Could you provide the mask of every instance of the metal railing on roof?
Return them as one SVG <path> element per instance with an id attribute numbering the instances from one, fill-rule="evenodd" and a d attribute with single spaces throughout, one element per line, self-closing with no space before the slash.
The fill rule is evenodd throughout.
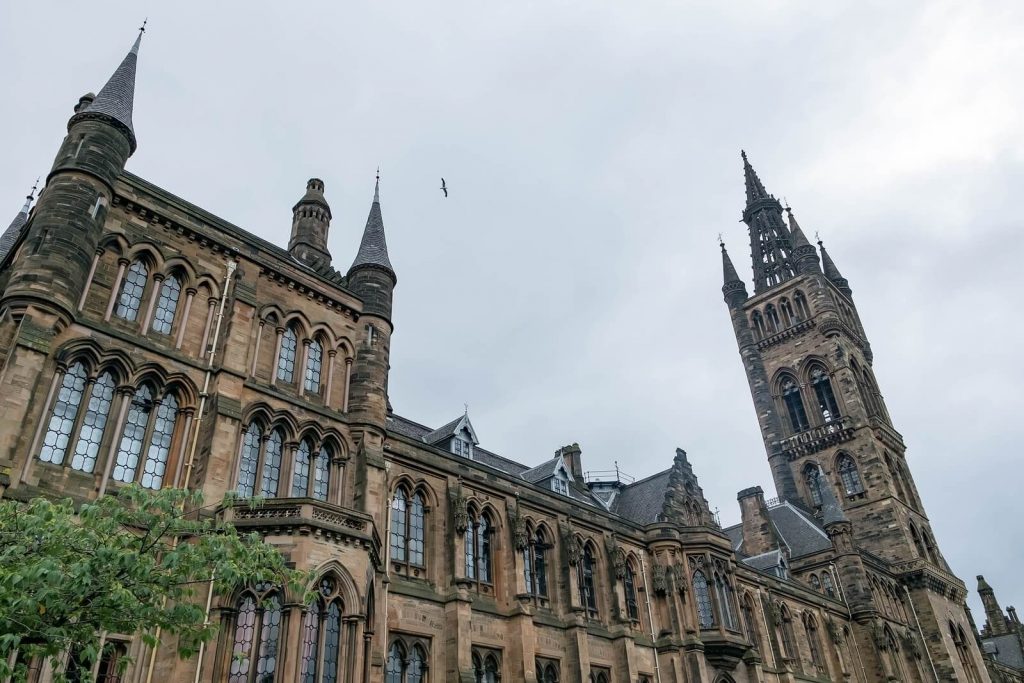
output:
<path id="1" fill-rule="evenodd" d="M 635 482 L 635 477 L 622 472 L 619 468 L 616 461 L 614 470 L 596 470 L 584 472 L 584 481 L 587 483 L 616 483 L 629 484 Z"/>

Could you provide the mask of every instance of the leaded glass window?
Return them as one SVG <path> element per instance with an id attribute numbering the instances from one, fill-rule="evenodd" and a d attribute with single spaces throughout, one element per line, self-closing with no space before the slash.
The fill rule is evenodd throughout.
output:
<path id="1" fill-rule="evenodd" d="M 318 393 L 320 388 L 323 354 L 323 349 L 321 344 L 317 340 L 312 340 L 308 346 L 307 357 L 307 363 L 305 377 L 305 391 L 312 393 Z"/>
<path id="2" fill-rule="evenodd" d="M 328 496 L 330 471 L 330 459 L 328 451 L 325 447 L 321 447 L 313 463 L 313 484 L 312 497 L 317 500 L 326 501 Z"/>
<path id="3" fill-rule="evenodd" d="M 817 465 L 810 463 L 804 467 L 804 474 L 805 482 L 811 498 L 812 504 L 817 507 L 822 505 L 822 493 L 821 488 L 822 484 L 820 476 L 820 470 Z"/>
<path id="4" fill-rule="evenodd" d="M 409 512 L 409 521 L 408 528 L 409 532 L 408 543 L 409 562 L 415 566 L 424 566 L 424 528 L 425 506 L 422 494 L 417 492 L 413 497 Z"/>
<path id="5" fill-rule="evenodd" d="M 291 497 L 304 497 L 308 495 L 311 450 L 311 446 L 308 440 L 303 440 L 300 444 L 296 451 L 294 462 L 294 469 Z"/>
<path id="6" fill-rule="evenodd" d="M 836 597 L 836 593 L 834 583 L 830 573 L 826 571 L 822 574 L 821 579 L 825 594 L 832 598 Z"/>
<path id="7" fill-rule="evenodd" d="M 627 612 L 628 618 L 635 621 L 639 620 L 639 611 L 638 607 L 635 583 L 635 574 L 632 565 L 627 564 L 623 583 L 626 602 Z"/>
<path id="8" fill-rule="evenodd" d="M 595 575 L 595 570 L 593 553 L 590 544 L 584 546 L 582 557 L 577 567 L 578 579 L 578 587 L 582 604 L 591 612 L 596 612 Z"/>
<path id="9" fill-rule="evenodd" d="M 250 658 L 256 622 L 256 602 L 254 597 L 250 595 L 244 595 L 240 600 L 237 606 L 237 612 L 235 622 L 235 635 L 228 681 L 232 683 L 249 683 Z"/>
<path id="10" fill-rule="evenodd" d="M 864 488 L 859 475 L 856 465 L 850 456 L 844 454 L 838 459 L 837 467 L 840 477 L 847 495 L 855 495 L 864 492 Z"/>
<path id="11" fill-rule="evenodd" d="M 265 448 L 260 495 L 265 498 L 272 498 L 278 495 L 283 446 L 283 435 L 281 431 L 275 429 L 266 443 Z"/>
<path id="12" fill-rule="evenodd" d="M 414 645 L 409 662 L 407 674 L 406 683 L 423 683 L 427 659 L 422 647 L 418 645 Z"/>
<path id="13" fill-rule="evenodd" d="M 300 676 L 301 683 L 316 683 L 316 676 L 319 653 L 319 634 L 321 614 L 319 600 L 314 600 L 307 609 L 303 624 L 303 636 L 301 654 Z"/>
<path id="14" fill-rule="evenodd" d="M 819 411 L 825 424 L 839 418 L 839 408 L 827 373 L 820 367 L 816 367 L 810 372 L 811 384 L 815 393 Z"/>
<path id="15" fill-rule="evenodd" d="M 136 320 L 148 278 L 148 269 L 142 261 L 136 260 L 129 266 L 123 280 L 121 290 L 115 312 L 118 317 L 128 321 Z"/>
<path id="16" fill-rule="evenodd" d="M 405 491 L 399 487 L 392 498 L 391 537 L 391 561 L 402 562 L 406 561 L 407 537 L 407 520 L 406 515 L 407 501 Z"/>
<path id="17" fill-rule="evenodd" d="M 85 472 L 93 472 L 102 440 L 114 393 L 115 384 L 112 374 L 105 371 L 93 385 L 86 411 L 82 423 L 71 463 L 73 469 Z"/>
<path id="18" fill-rule="evenodd" d="M 781 385 L 781 389 L 783 401 L 786 407 L 790 423 L 791 429 L 794 433 L 803 431 L 809 428 L 809 424 L 803 402 L 800 393 L 799 387 L 792 378 L 786 376 Z"/>
<path id="19" fill-rule="evenodd" d="M 83 395 L 86 381 L 86 372 L 82 363 L 77 362 L 70 366 L 64 376 L 53 407 L 47 430 L 39 456 L 40 461 L 56 464 L 62 464 L 67 450 Z"/>
<path id="20" fill-rule="evenodd" d="M 114 480 L 127 483 L 134 481 L 145 439 L 147 429 L 154 406 L 152 398 L 153 394 L 149 385 L 143 384 L 136 391 L 131 401 L 127 417 L 125 422 L 113 472 Z"/>
<path id="21" fill-rule="evenodd" d="M 386 674 L 385 679 L 386 683 L 405 683 L 404 678 L 404 659 L 403 652 L 397 640 L 390 647 L 386 667 Z"/>
<path id="22" fill-rule="evenodd" d="M 254 496 L 256 476 L 258 468 L 261 442 L 261 435 L 259 427 L 256 423 L 251 423 L 244 433 L 242 443 L 240 455 L 237 492 L 240 497 L 248 498 Z"/>
<path id="23" fill-rule="evenodd" d="M 282 334 L 280 354 L 278 358 L 277 373 L 277 379 L 286 382 L 292 382 L 294 377 L 295 361 L 297 345 L 297 337 L 293 327 L 287 327 Z"/>
<path id="24" fill-rule="evenodd" d="M 811 587 L 815 590 L 820 592 L 821 588 L 821 582 L 816 574 L 810 574 L 809 580 Z"/>
<path id="25" fill-rule="evenodd" d="M 151 327 L 156 332 L 162 334 L 170 334 L 181 289 L 180 281 L 173 275 L 167 277 L 162 283 Z"/>
<path id="26" fill-rule="evenodd" d="M 154 426 L 141 483 L 143 487 L 153 489 L 161 488 L 172 441 L 178 410 L 178 404 L 174 394 L 167 394 L 158 404 Z"/>
<path id="27" fill-rule="evenodd" d="M 262 608 L 262 627 L 260 631 L 260 639 L 258 657 L 256 664 L 256 682 L 274 681 L 278 660 L 278 651 L 281 627 L 282 612 L 279 598 L 275 593 L 265 598 Z"/>
<path id="28" fill-rule="evenodd" d="M 715 627 L 715 620 L 710 593 L 710 589 L 706 578 L 702 571 L 698 570 L 693 573 L 692 581 L 698 616 L 699 628 L 706 629 Z"/>

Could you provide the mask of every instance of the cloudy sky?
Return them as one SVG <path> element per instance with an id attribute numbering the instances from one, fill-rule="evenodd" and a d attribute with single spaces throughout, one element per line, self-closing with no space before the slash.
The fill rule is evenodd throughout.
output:
<path id="1" fill-rule="evenodd" d="M 1020 506 L 1022 411 L 1020 264 L 1023 260 L 1019 195 L 1024 185 L 1023 3 L 1015 2 L 606 2 L 430 3 L 381 1 L 358 3 L 41 2 L 0 4 L 0 89 L 8 95 L 0 116 L 5 145 L 0 172 L 0 205 L 13 217 L 35 175 L 46 175 L 77 97 L 100 87 L 126 52 L 144 15 L 151 21 L 140 55 L 135 114 L 139 148 L 128 169 L 266 239 L 286 245 L 292 205 L 311 176 L 323 177 L 334 216 L 330 244 L 340 270 L 350 263 L 370 204 L 375 167 L 382 168 L 382 204 L 392 258 L 398 272 L 391 391 L 395 411 L 435 427 L 459 414 L 467 402 L 483 446 L 524 462 L 539 462 L 564 443 L 580 442 L 587 470 L 620 467 L 639 478 L 669 466 L 676 446 L 687 449 L 709 499 L 727 524 L 739 520 L 735 492 L 754 483 L 773 488 L 721 290 L 717 235 L 721 232 L 742 272 L 749 273 L 739 150 L 744 147 L 770 191 L 789 200 L 807 233 L 819 232 L 851 285 L 875 353 L 875 369 L 945 556 L 974 593 L 974 575 L 984 572 L 1004 604 L 1024 604 L 1024 584 L 1016 580 L 1024 553 Z M 443 174 L 452 190 L 446 201 L 437 188 Z"/>

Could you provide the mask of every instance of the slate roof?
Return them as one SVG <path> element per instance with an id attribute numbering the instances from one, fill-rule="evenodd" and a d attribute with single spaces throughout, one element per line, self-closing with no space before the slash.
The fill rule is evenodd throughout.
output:
<path id="1" fill-rule="evenodd" d="M 785 503 L 768 509 L 768 515 L 779 535 L 788 548 L 791 559 L 820 552 L 833 547 L 827 535 L 815 519 L 786 501 Z M 742 525 L 738 524 L 723 530 L 732 541 L 734 550 L 742 554 Z"/>
<path id="2" fill-rule="evenodd" d="M 780 550 L 775 550 L 741 560 L 747 565 L 761 571 L 766 571 L 778 567 L 783 561 L 784 557 Z"/>
<path id="3" fill-rule="evenodd" d="M 120 124 L 128 130 L 132 153 L 136 148 L 136 142 L 132 119 L 137 59 L 142 33 L 140 32 L 131 49 L 108 81 L 99 92 L 96 97 L 84 113 L 99 114 L 104 114 Z"/>
<path id="4" fill-rule="evenodd" d="M 1021 643 L 1016 634 L 1011 633 L 1004 635 L 988 637 L 983 639 L 985 645 L 994 645 L 995 651 L 993 655 L 996 660 L 1005 665 L 1019 669 L 1024 669 L 1024 652 L 1021 648 Z M 990 647 L 986 647 L 986 652 L 990 651 Z"/>
<path id="5" fill-rule="evenodd" d="M 473 461 L 481 463 L 498 470 L 515 476 L 532 468 L 515 461 L 500 456 L 478 446 L 474 446 L 473 453 Z M 416 440 L 424 441 L 426 436 L 442 430 L 433 430 L 412 420 L 391 413 L 388 417 L 388 427 L 391 431 Z"/>
<path id="6" fill-rule="evenodd" d="M 543 463 L 538 466 L 522 472 L 519 476 L 530 483 L 537 483 L 549 478 L 553 477 L 558 466 L 561 461 L 560 457 L 556 457 Z"/>
<path id="7" fill-rule="evenodd" d="M 379 179 L 375 187 L 374 197 L 357 254 L 349 271 L 361 266 L 377 266 L 385 269 L 394 275 L 394 271 L 388 255 L 379 197 Z"/>
<path id="8" fill-rule="evenodd" d="M 454 436 L 456 428 L 462 420 L 461 416 L 450 422 L 438 429 L 428 433 L 421 437 L 424 442 L 433 445 L 437 444 L 445 439 Z"/>
<path id="9" fill-rule="evenodd" d="M 27 222 L 32 199 L 31 194 L 27 199 L 23 207 L 0 237 L 0 262 L 2 262 L 19 237 L 23 228 Z"/>
<path id="10" fill-rule="evenodd" d="M 671 470 L 666 470 L 635 482 L 622 488 L 613 503 L 612 512 L 642 524 L 647 524 L 655 522 L 662 511 L 665 497 L 670 478 Z"/>

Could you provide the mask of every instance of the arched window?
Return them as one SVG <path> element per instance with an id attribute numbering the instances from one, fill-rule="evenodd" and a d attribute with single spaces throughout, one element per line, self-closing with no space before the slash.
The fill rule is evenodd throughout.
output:
<path id="1" fill-rule="evenodd" d="M 710 593 L 710 589 L 706 577 L 702 571 L 696 570 L 692 577 L 692 583 L 696 603 L 698 622 L 701 629 L 709 629 L 715 627 L 715 620 Z"/>
<path id="2" fill-rule="evenodd" d="M 386 683 L 405 683 L 405 661 L 404 648 L 396 641 L 393 642 L 389 651 L 386 667 L 385 677 Z"/>
<path id="3" fill-rule="evenodd" d="M 500 667 L 498 656 L 493 652 L 484 651 L 473 649 L 471 653 L 471 657 L 474 673 L 474 679 L 475 683 L 497 683 L 500 679 Z"/>
<path id="4" fill-rule="evenodd" d="M 234 640 L 228 683 L 260 683 L 274 680 L 277 672 L 278 656 L 282 614 L 279 594 L 268 585 L 261 585 L 254 590 L 243 593 L 236 604 Z"/>
<path id="5" fill-rule="evenodd" d="M 412 649 L 406 674 L 406 683 L 423 683 L 427 668 L 427 658 L 424 649 L 420 644 L 415 644 Z"/>
<path id="6" fill-rule="evenodd" d="M 64 375 L 60 389 L 55 400 L 47 430 L 39 456 L 40 461 L 56 464 L 63 464 L 68 445 L 73 434 L 79 408 L 84 392 L 87 376 L 83 363 L 77 362 L 68 368 Z"/>
<path id="7" fill-rule="evenodd" d="M 744 596 L 741 602 L 741 613 L 743 622 L 743 626 L 747 639 L 756 649 L 761 650 L 760 632 L 757 627 L 757 623 L 751 598 L 749 594 Z"/>
<path id="8" fill-rule="evenodd" d="M 639 621 L 639 612 L 635 582 L 635 575 L 632 563 L 627 562 L 625 570 L 625 574 L 623 583 L 626 603 L 627 613 L 628 618 L 633 621 Z"/>
<path id="9" fill-rule="evenodd" d="M 148 278 L 148 270 L 144 262 L 136 259 L 128 268 L 123 279 L 115 312 L 118 317 L 128 321 L 136 320 L 143 296 Z"/>
<path id="10" fill-rule="evenodd" d="M 802 291 L 798 290 L 794 294 L 794 302 L 796 309 L 796 314 L 799 319 L 798 321 L 808 320 L 810 317 L 809 310 L 806 298 Z"/>
<path id="11" fill-rule="evenodd" d="M 766 335 L 766 330 L 764 320 L 762 314 L 757 309 L 752 313 L 751 320 L 751 325 L 757 340 L 763 339 Z"/>
<path id="12" fill-rule="evenodd" d="M 787 659 L 794 660 L 798 660 L 798 652 L 795 645 L 795 635 L 793 631 L 792 620 L 791 616 L 784 604 L 781 608 L 781 638 L 784 655 Z"/>
<path id="13" fill-rule="evenodd" d="M 466 578 L 474 579 L 481 583 L 491 584 L 491 523 L 487 513 L 481 513 L 475 518 L 474 522 L 467 527 L 465 540 L 466 544 L 465 552 L 466 568 Z"/>
<path id="14" fill-rule="evenodd" d="M 812 573 L 809 578 L 809 582 L 812 588 L 816 591 L 821 591 L 821 583 L 817 575 Z"/>
<path id="15" fill-rule="evenodd" d="M 597 611 L 597 605 L 595 581 L 595 565 L 593 551 L 591 544 L 585 543 L 582 555 L 577 567 L 577 581 L 581 603 L 593 616 Z"/>
<path id="16" fill-rule="evenodd" d="M 344 606 L 338 593 L 338 583 L 331 577 L 323 577 L 318 584 L 318 595 L 308 607 L 303 622 L 303 637 L 301 654 L 300 675 L 300 683 L 337 683 L 340 676 L 339 668 L 341 645 L 341 620 Z"/>
<path id="17" fill-rule="evenodd" d="M 152 330 L 161 334 L 170 334 L 181 290 L 181 286 L 177 277 L 170 275 L 162 283 L 151 326 Z"/>
<path id="18" fill-rule="evenodd" d="M 768 332 L 773 334 L 780 331 L 781 327 L 779 317 L 775 307 L 771 304 L 768 304 L 765 308 L 765 316 Z"/>
<path id="19" fill-rule="evenodd" d="M 277 497 L 279 490 L 284 437 L 281 429 L 274 429 L 265 445 L 263 468 L 262 473 L 260 495 L 266 498 Z"/>
<path id="20" fill-rule="evenodd" d="M 281 338 L 281 345 L 277 365 L 277 379 L 289 383 L 293 381 L 294 374 L 297 344 L 297 336 L 294 328 L 290 326 L 283 331 Z"/>
<path id="21" fill-rule="evenodd" d="M 922 539 L 929 558 L 933 564 L 939 564 L 938 553 L 933 538 L 927 529 L 922 528 Z"/>
<path id="22" fill-rule="evenodd" d="M 785 376 L 780 383 L 781 394 L 786 407 L 792 432 L 797 433 L 808 429 L 809 425 L 799 387 L 795 380 L 789 376 Z"/>
<path id="23" fill-rule="evenodd" d="M 955 626 L 950 622 L 950 631 L 959 659 L 964 670 L 969 683 L 977 683 L 981 680 L 969 649 L 968 641 L 961 626 Z"/>
<path id="24" fill-rule="evenodd" d="M 320 390 L 321 375 L 323 356 L 323 348 L 319 341 L 313 339 L 309 344 L 307 351 L 307 360 L 304 387 L 305 391 L 314 394 L 318 394 Z"/>
<path id="25" fill-rule="evenodd" d="M 791 303 L 787 298 L 783 298 L 780 302 L 779 308 L 784 325 L 788 328 L 797 322 Z"/>
<path id="26" fill-rule="evenodd" d="M 113 480 L 128 483 L 138 480 L 144 488 L 161 489 L 178 412 L 178 401 L 172 393 L 165 394 L 158 402 L 154 399 L 155 392 L 149 384 L 141 384 L 131 401 L 120 442 L 113 471 Z M 146 448 L 146 457 L 140 474 L 138 466 L 144 448 Z"/>
<path id="27" fill-rule="evenodd" d="M 824 662 L 821 649 L 820 638 L 816 623 L 812 615 L 807 615 L 804 622 L 812 664 L 819 670 L 824 669 Z"/>
<path id="28" fill-rule="evenodd" d="M 311 497 L 317 500 L 326 501 L 328 496 L 330 475 L 330 457 L 326 447 L 321 446 L 313 462 L 313 475 Z"/>
<path id="29" fill-rule="evenodd" d="M 426 650 L 419 642 L 408 647 L 397 639 L 392 642 L 385 665 L 385 683 L 424 683 L 428 667 Z"/>
<path id="30" fill-rule="evenodd" d="M 835 587 L 830 571 L 826 570 L 821 574 L 821 581 L 825 594 L 830 597 L 835 598 L 836 594 Z"/>
<path id="31" fill-rule="evenodd" d="M 864 492 L 864 488 L 860 478 L 858 470 L 852 457 L 844 453 L 837 460 L 837 469 L 845 491 L 847 495 L 856 495 Z"/>
<path id="32" fill-rule="evenodd" d="M 718 606 L 719 613 L 724 626 L 731 630 L 738 630 L 738 626 L 735 622 L 735 616 L 732 609 L 732 605 L 730 597 L 731 590 L 727 582 L 720 572 L 715 572 L 714 576 L 715 584 L 715 590 Z"/>
<path id="33" fill-rule="evenodd" d="M 804 468 L 804 478 L 813 506 L 818 507 L 822 505 L 822 492 L 821 487 L 823 484 L 821 480 L 819 467 L 813 463 L 808 463 Z"/>
<path id="34" fill-rule="evenodd" d="M 545 599 L 548 595 L 546 569 L 546 551 L 549 546 L 546 540 L 542 529 L 538 528 L 531 537 L 529 543 L 523 550 L 524 572 L 525 576 L 527 593 Z"/>
<path id="35" fill-rule="evenodd" d="M 559 683 L 559 673 L 558 669 L 554 663 L 549 663 L 545 665 L 542 672 L 540 668 L 542 666 L 538 662 L 538 681 L 545 683 Z"/>
<path id="36" fill-rule="evenodd" d="M 310 462 L 312 455 L 312 447 L 310 443 L 307 439 L 303 439 L 296 450 L 294 458 L 291 497 L 303 497 L 307 496 L 309 491 L 310 471 Z"/>
<path id="37" fill-rule="evenodd" d="M 398 487 L 392 499 L 391 516 L 391 561 L 395 563 L 407 563 L 415 567 L 424 567 L 425 498 L 420 491 L 411 494 L 403 487 Z"/>
<path id="38" fill-rule="evenodd" d="M 885 457 L 886 466 L 896 494 L 900 499 L 907 500 L 906 492 L 903 486 L 903 483 L 899 473 L 896 468 L 890 455 L 886 452 Z"/>
<path id="39" fill-rule="evenodd" d="M 811 385 L 814 391 L 819 413 L 826 424 L 839 418 L 840 414 L 839 409 L 828 374 L 821 366 L 815 366 L 810 373 Z"/>
<path id="40" fill-rule="evenodd" d="M 254 496 L 256 479 L 259 463 L 261 439 L 261 433 L 258 425 L 253 421 L 244 432 L 240 451 L 238 483 L 236 489 L 238 497 L 248 498 Z"/>

